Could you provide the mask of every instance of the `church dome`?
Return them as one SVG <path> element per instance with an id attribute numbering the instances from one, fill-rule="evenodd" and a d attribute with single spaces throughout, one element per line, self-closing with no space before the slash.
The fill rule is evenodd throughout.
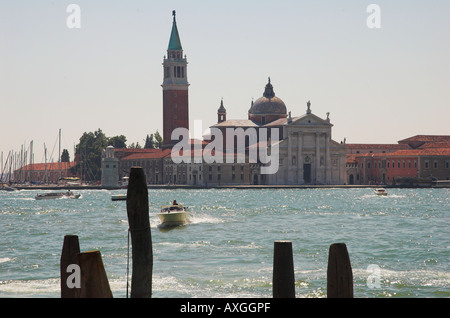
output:
<path id="1" fill-rule="evenodd" d="M 249 111 L 249 115 L 287 115 L 287 110 L 286 106 L 283 101 L 279 98 L 275 96 L 272 85 L 269 78 L 268 84 L 265 86 L 265 90 L 263 96 L 256 100 L 252 105 Z"/>

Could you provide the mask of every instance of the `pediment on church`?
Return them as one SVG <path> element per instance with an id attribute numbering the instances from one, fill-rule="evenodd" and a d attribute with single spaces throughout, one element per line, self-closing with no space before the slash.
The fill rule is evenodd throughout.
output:
<path id="1" fill-rule="evenodd" d="M 311 113 L 309 114 L 305 114 L 301 116 L 292 118 L 292 122 L 288 123 L 289 125 L 300 126 L 324 126 L 329 127 L 334 126 L 328 121 L 323 119 Z"/>

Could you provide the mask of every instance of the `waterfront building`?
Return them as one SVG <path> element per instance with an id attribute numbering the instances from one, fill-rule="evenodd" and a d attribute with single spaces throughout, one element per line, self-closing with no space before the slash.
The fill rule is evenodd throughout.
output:
<path id="1" fill-rule="evenodd" d="M 347 157 L 347 176 L 348 184 L 390 184 L 395 185 L 402 183 L 415 185 L 421 182 L 430 182 L 434 180 L 450 180 L 450 136 L 417 135 L 403 140 L 398 141 L 398 144 L 386 145 L 368 144 L 364 145 L 347 145 L 348 152 Z M 362 151 L 364 149 L 369 151 Z"/>
<path id="2" fill-rule="evenodd" d="M 164 184 L 170 182 L 167 169 L 164 168 L 164 158 L 170 157 L 171 149 L 116 149 L 115 153 L 120 159 L 118 173 L 119 171 L 119 178 L 122 179 L 125 177 L 129 176 L 130 168 L 134 166 L 138 166 L 142 167 L 146 176 L 146 180 L 148 184 Z"/>
<path id="3" fill-rule="evenodd" d="M 75 162 L 52 162 L 50 163 L 35 163 L 26 165 L 18 169 L 14 170 L 13 175 L 12 182 L 17 183 L 26 183 L 49 184 L 65 184 L 65 179 L 75 177 L 70 170 L 74 165 L 75 167 Z"/>

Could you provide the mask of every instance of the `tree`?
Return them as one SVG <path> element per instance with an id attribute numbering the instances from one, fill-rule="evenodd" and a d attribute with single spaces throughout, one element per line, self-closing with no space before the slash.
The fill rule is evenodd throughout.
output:
<path id="1" fill-rule="evenodd" d="M 70 162 L 70 157 L 69 153 L 67 149 L 63 149 L 61 156 L 61 162 Z"/>
<path id="2" fill-rule="evenodd" d="M 78 159 L 76 165 L 71 169 L 72 173 L 81 174 L 80 177 L 84 180 L 96 181 L 101 179 L 101 161 L 102 151 L 108 146 L 108 139 L 100 128 L 94 132 L 85 133 L 81 136 L 79 144 L 76 146 L 75 155 Z"/>
<path id="3" fill-rule="evenodd" d="M 155 148 L 161 148 L 163 144 L 163 139 L 159 133 L 158 130 L 157 130 L 154 135 L 155 139 Z"/>
<path id="4" fill-rule="evenodd" d="M 150 136 L 147 134 L 144 147 L 146 149 L 154 149 L 155 147 L 154 135 L 152 133 Z"/>
<path id="5" fill-rule="evenodd" d="M 108 139 L 108 145 L 112 146 L 115 148 L 124 148 L 128 147 L 126 145 L 127 138 L 123 135 L 119 135 L 121 136 L 116 136 L 109 138 Z"/>
<path id="6" fill-rule="evenodd" d="M 141 146 L 140 146 L 139 142 L 135 142 L 137 143 L 133 143 L 128 146 L 128 148 L 133 149 L 140 149 L 143 147 Z"/>

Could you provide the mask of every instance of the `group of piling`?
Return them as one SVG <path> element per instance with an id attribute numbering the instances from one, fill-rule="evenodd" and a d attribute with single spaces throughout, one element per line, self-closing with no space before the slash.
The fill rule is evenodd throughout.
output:
<path id="1" fill-rule="evenodd" d="M 131 167 L 127 194 L 127 212 L 129 227 L 129 239 L 131 236 L 132 258 L 132 269 L 130 298 L 150 298 L 152 293 L 153 252 L 149 218 L 148 191 L 145 175 L 141 167 Z M 79 237 L 75 235 L 65 235 L 60 261 L 61 293 L 61 298 L 113 298 L 103 263 L 100 251 L 94 251 L 80 252 Z M 327 278 L 327 298 L 353 298 L 353 278 L 350 260 L 346 245 L 342 243 L 331 244 L 329 251 Z M 292 241 L 274 241 L 273 271 L 272 287 L 274 298 L 295 298 L 295 280 Z M 127 278 L 127 298 L 128 296 L 128 276 Z"/>

